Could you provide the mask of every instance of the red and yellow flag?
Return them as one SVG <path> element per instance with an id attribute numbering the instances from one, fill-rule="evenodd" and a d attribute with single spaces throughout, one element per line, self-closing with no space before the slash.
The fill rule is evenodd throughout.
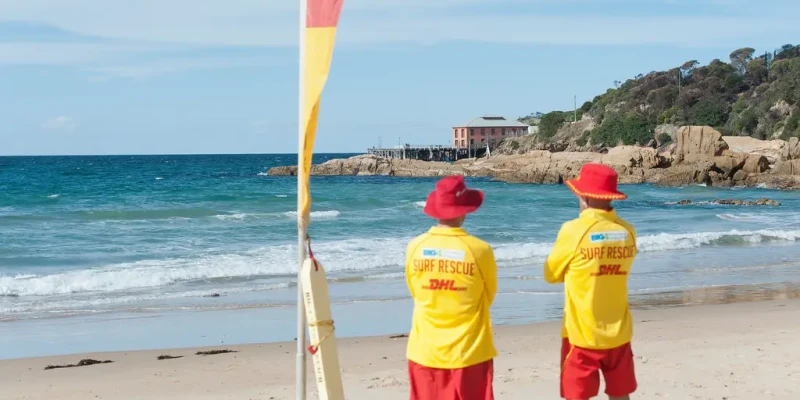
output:
<path id="1" fill-rule="evenodd" d="M 309 181 L 321 94 L 327 79 L 334 46 L 337 25 L 342 6 L 344 0 L 305 0 L 307 5 L 305 36 L 305 42 L 300 45 L 304 46 L 305 56 L 305 73 L 299 78 L 304 79 L 302 124 L 304 131 L 301 153 L 299 167 L 304 172 L 298 188 L 299 204 L 298 216 L 303 222 L 307 222 L 311 202 Z"/>

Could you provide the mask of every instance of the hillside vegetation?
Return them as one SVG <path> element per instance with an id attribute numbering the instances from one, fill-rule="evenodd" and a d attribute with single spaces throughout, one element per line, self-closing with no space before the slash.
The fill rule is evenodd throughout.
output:
<path id="1" fill-rule="evenodd" d="M 667 71 L 653 72 L 623 81 L 614 82 L 615 87 L 583 104 L 577 112 L 578 123 L 590 119 L 592 128 L 568 139 L 563 133 L 575 119 L 574 111 L 555 111 L 542 115 L 536 115 L 540 130 L 532 140 L 541 143 L 569 140 L 578 146 L 611 147 L 621 144 L 660 145 L 672 140 L 675 127 L 687 125 L 705 125 L 714 127 L 726 135 L 747 136 L 764 139 L 800 137 L 800 46 L 786 45 L 779 49 L 758 55 L 754 48 L 742 48 L 731 52 L 728 63 L 717 59 L 702 67 L 694 59 Z M 532 116 L 520 118 L 521 121 L 531 120 Z"/>

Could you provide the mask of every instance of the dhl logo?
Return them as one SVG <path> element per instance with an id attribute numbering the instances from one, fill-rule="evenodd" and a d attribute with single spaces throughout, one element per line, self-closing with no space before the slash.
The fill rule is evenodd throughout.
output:
<path id="1" fill-rule="evenodd" d="M 624 276 L 629 273 L 626 271 L 620 271 L 622 265 L 618 264 L 612 265 L 600 265 L 598 272 L 591 273 L 591 276 L 611 276 L 609 275 Z"/>
<path id="2" fill-rule="evenodd" d="M 467 289 L 464 287 L 455 287 L 455 280 L 435 279 L 429 279 L 429 284 L 421 288 L 427 290 L 432 290 L 455 291 L 464 291 Z"/>

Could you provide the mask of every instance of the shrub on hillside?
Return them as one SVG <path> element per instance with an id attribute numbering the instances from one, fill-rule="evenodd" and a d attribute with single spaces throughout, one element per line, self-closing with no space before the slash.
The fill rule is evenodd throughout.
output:
<path id="1" fill-rule="evenodd" d="M 645 145 L 649 143 L 653 137 L 654 124 L 644 116 L 633 112 L 629 112 L 624 115 L 612 114 L 606 117 L 601 125 L 593 130 L 590 135 L 593 144 L 602 144 L 609 147 L 615 146 L 619 143 L 630 145 L 636 144 Z"/>
<path id="2" fill-rule="evenodd" d="M 565 117 L 564 112 L 558 111 L 554 111 L 544 115 L 541 119 L 539 126 L 539 135 L 545 138 L 552 138 L 562 126 L 566 120 Z"/>

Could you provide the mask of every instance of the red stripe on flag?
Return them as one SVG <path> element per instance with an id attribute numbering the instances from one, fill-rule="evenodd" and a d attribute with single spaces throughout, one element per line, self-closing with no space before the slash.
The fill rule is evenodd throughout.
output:
<path id="1" fill-rule="evenodd" d="M 343 0 L 307 0 L 307 16 L 306 27 L 310 28 L 317 27 L 336 27 L 338 22 L 339 16 L 342 8 Z"/>

